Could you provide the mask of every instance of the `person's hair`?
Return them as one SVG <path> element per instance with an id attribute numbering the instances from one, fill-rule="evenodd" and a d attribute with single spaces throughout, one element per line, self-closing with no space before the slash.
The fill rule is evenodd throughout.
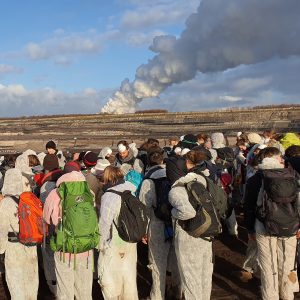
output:
<path id="1" fill-rule="evenodd" d="M 159 147 L 159 142 L 158 140 L 153 138 L 150 138 L 140 146 L 140 150 L 144 150 L 144 151 L 148 152 L 150 148 L 155 147 Z"/>
<path id="2" fill-rule="evenodd" d="M 78 162 L 82 162 L 84 157 L 86 153 L 86 151 L 81 151 L 79 155 L 77 160 Z"/>
<path id="3" fill-rule="evenodd" d="M 196 165 L 201 162 L 206 160 L 206 154 L 204 152 L 194 151 L 196 150 L 191 150 L 184 156 L 186 160 L 190 161 L 192 164 Z"/>
<path id="4" fill-rule="evenodd" d="M 246 143 L 248 143 L 249 142 L 248 137 L 246 133 L 242 133 L 238 138 L 238 140 L 242 140 Z"/>
<path id="5" fill-rule="evenodd" d="M 277 134 L 273 134 L 271 138 L 271 140 L 280 141 L 283 137 L 284 135 L 281 133 L 275 133 Z"/>
<path id="6" fill-rule="evenodd" d="M 246 146 L 246 141 L 244 139 L 240 139 L 236 142 L 236 146 Z"/>
<path id="7" fill-rule="evenodd" d="M 154 138 L 148 138 L 147 142 L 150 144 L 159 145 L 159 140 L 158 140 Z"/>
<path id="8" fill-rule="evenodd" d="M 35 155 L 28 155 L 29 167 L 34 167 L 40 165 L 40 162 L 37 156 Z"/>
<path id="9" fill-rule="evenodd" d="M 267 157 L 280 156 L 281 154 L 280 150 L 278 148 L 274 147 L 268 147 L 262 150 L 264 150 L 263 152 L 264 154 L 264 158 Z"/>
<path id="10" fill-rule="evenodd" d="M 124 174 L 120 168 L 112 166 L 107 166 L 104 171 L 103 178 L 104 185 L 109 183 L 113 185 L 115 185 L 119 180 L 124 178 Z"/>
<path id="11" fill-rule="evenodd" d="M 288 158 L 293 157 L 300 156 L 300 146 L 298 145 L 293 145 L 289 147 L 285 150 L 285 156 Z"/>
<path id="12" fill-rule="evenodd" d="M 270 138 L 271 138 L 276 134 L 275 130 L 271 129 L 273 130 L 268 130 L 264 131 L 264 135 Z"/>
<path id="13" fill-rule="evenodd" d="M 208 137 L 209 136 L 203 133 L 199 133 L 201 134 L 196 135 L 197 140 L 201 139 L 205 140 L 203 141 L 206 142 Z"/>
<path id="14" fill-rule="evenodd" d="M 260 150 L 254 157 L 252 161 L 248 163 L 253 167 L 257 167 L 260 163 L 261 165 L 262 161 L 266 156 L 265 157 L 265 152 L 267 148 Z"/>
<path id="15" fill-rule="evenodd" d="M 153 166 L 162 164 L 163 160 L 163 155 L 161 151 L 160 152 L 156 151 L 152 152 L 151 151 L 148 155 L 148 162 L 150 166 Z"/>
<path id="16" fill-rule="evenodd" d="M 127 148 L 125 149 L 129 149 L 129 145 L 127 141 L 126 140 L 122 140 L 118 142 L 117 145 L 118 147 L 121 143 L 122 144 Z"/>

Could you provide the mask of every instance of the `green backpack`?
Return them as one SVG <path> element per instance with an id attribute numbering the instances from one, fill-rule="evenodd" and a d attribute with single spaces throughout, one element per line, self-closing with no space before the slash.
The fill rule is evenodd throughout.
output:
<path id="1" fill-rule="evenodd" d="M 100 239 L 98 220 L 94 204 L 94 197 L 90 190 L 86 181 L 81 181 L 79 182 L 63 182 L 57 190 L 58 193 L 61 199 L 62 213 L 62 220 L 55 235 L 51 237 L 50 246 L 53 251 L 63 251 L 63 253 L 73 253 L 73 254 L 85 252 L 97 247 Z"/>

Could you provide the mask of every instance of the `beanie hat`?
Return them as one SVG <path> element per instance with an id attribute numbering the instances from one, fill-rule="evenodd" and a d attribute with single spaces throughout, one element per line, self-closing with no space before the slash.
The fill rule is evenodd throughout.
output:
<path id="1" fill-rule="evenodd" d="M 91 170 L 92 173 L 94 174 L 98 172 L 99 171 L 104 171 L 106 167 L 111 165 L 109 161 L 106 159 L 99 159 L 98 158 L 97 163 Z"/>
<path id="2" fill-rule="evenodd" d="M 46 143 L 46 149 L 52 149 L 56 150 L 56 145 L 54 141 L 50 141 Z"/>
<path id="3" fill-rule="evenodd" d="M 262 140 L 261 136 L 259 134 L 252 132 L 253 133 L 249 133 L 248 136 L 247 135 L 250 144 L 260 144 Z"/>
<path id="4" fill-rule="evenodd" d="M 59 164 L 57 156 L 54 154 L 47 154 L 44 159 L 43 162 L 43 166 L 45 170 L 52 171 L 59 168 Z"/>
<path id="5" fill-rule="evenodd" d="M 211 140 L 213 148 L 221 148 L 225 146 L 224 143 L 225 138 L 224 137 L 223 133 L 219 132 L 215 132 L 217 133 L 212 133 L 211 138 Z"/>
<path id="6" fill-rule="evenodd" d="M 79 163 L 76 161 L 70 161 L 66 163 L 64 167 L 64 173 L 71 173 L 73 171 L 81 171 L 81 167 Z"/>
<path id="7" fill-rule="evenodd" d="M 185 134 L 183 141 L 191 143 L 197 144 L 197 140 L 198 141 L 196 136 L 192 134 L 187 134 L 186 136 Z"/>
<path id="8" fill-rule="evenodd" d="M 95 152 L 88 151 L 90 152 L 86 152 L 86 154 L 84 156 L 83 161 L 85 166 L 88 167 L 92 167 L 96 165 L 98 159 L 97 154 L 93 153 Z"/>

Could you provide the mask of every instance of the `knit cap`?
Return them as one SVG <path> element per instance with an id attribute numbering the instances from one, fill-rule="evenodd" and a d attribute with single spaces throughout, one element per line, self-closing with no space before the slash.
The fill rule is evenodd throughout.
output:
<path id="1" fill-rule="evenodd" d="M 64 167 L 64 173 L 70 173 L 74 171 L 81 171 L 81 167 L 79 163 L 76 161 L 70 161 L 66 163 Z"/>
<path id="2" fill-rule="evenodd" d="M 110 162 L 106 159 L 99 159 L 98 158 L 96 166 L 92 168 L 91 171 L 94 174 L 98 174 L 100 171 L 100 173 L 104 171 L 107 166 L 110 166 Z"/>
<path id="3" fill-rule="evenodd" d="M 45 170 L 52 171 L 59 168 L 59 164 L 57 156 L 54 154 L 47 154 L 44 159 L 43 162 L 43 166 Z"/>
<path id="4" fill-rule="evenodd" d="M 97 154 L 93 153 L 95 152 L 88 151 L 90 152 L 86 152 L 86 154 L 84 156 L 83 161 L 85 166 L 88 167 L 92 167 L 96 165 L 98 158 Z"/>

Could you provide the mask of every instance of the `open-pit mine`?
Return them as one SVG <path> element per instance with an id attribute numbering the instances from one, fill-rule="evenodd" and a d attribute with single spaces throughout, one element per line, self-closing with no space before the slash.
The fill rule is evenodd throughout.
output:
<path id="1" fill-rule="evenodd" d="M 238 131 L 252 131 L 261 132 L 267 129 L 274 129 L 279 132 L 300 132 L 300 105 L 293 105 L 286 107 L 224 110 L 220 111 L 200 112 L 166 113 L 161 112 L 141 113 L 117 115 L 104 114 L 84 115 L 42 116 L 15 118 L 0 118 L 0 149 L 2 153 L 12 151 L 22 151 L 29 148 L 38 151 L 44 150 L 44 146 L 48 140 L 52 139 L 57 142 L 59 148 L 65 150 L 88 149 L 98 149 L 104 146 L 114 147 L 118 140 L 125 139 L 136 142 L 139 146 L 147 137 L 154 137 L 166 143 L 171 136 L 180 136 L 187 133 L 208 133 L 220 131 L 232 136 Z"/>

